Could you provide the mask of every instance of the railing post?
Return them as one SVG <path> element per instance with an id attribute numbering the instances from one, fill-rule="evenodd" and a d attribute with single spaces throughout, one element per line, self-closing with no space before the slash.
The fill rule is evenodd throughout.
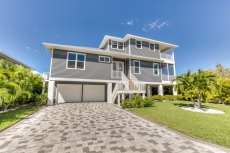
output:
<path id="1" fill-rule="evenodd" d="M 118 98 L 117 96 L 117 103 L 119 107 L 120 105 L 120 94 L 117 94 Z"/>

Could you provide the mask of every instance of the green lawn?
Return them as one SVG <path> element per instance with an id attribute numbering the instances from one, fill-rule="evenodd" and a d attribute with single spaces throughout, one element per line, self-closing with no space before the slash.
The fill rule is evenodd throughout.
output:
<path id="1" fill-rule="evenodd" d="M 35 107 L 31 105 L 32 106 L 28 106 L 17 109 L 6 113 L 0 114 L 0 131 L 2 131 L 8 127 L 9 127 L 19 121 L 31 114 L 32 114 L 40 109 L 41 108 Z"/>
<path id="2" fill-rule="evenodd" d="M 188 111 L 178 108 L 181 106 L 187 106 L 191 105 L 192 106 L 191 102 L 158 102 L 154 104 L 154 107 L 144 108 L 133 108 L 128 110 L 146 118 L 164 125 L 181 132 L 187 135 L 217 144 L 230 148 L 230 106 L 219 104 L 203 104 L 203 107 L 216 109 L 221 110 L 225 112 L 225 114 L 207 114 Z"/>

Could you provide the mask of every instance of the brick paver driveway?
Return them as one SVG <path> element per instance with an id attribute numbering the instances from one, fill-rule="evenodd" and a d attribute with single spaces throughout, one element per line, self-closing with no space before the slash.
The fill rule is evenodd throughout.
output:
<path id="1" fill-rule="evenodd" d="M 7 131 L 0 134 L 0 152 L 27 152 L 31 153 L 36 152 L 42 153 L 49 152 L 58 152 L 62 153 L 71 152 L 83 153 L 81 152 L 92 153 L 107 153 L 111 152 L 115 153 L 124 152 L 162 152 L 166 153 L 177 152 L 189 153 L 198 152 L 205 153 L 203 152 L 215 153 L 228 152 L 229 150 L 221 147 L 194 140 L 186 136 L 174 132 L 164 127 L 145 120 L 115 106 L 105 103 L 68 103 L 47 107 L 34 115 L 24 120 L 18 125 L 7 130 Z"/>

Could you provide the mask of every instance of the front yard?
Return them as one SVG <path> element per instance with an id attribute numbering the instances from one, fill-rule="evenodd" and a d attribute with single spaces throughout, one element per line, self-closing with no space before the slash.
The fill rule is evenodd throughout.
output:
<path id="1" fill-rule="evenodd" d="M 37 107 L 34 107 L 34 105 L 30 105 L 25 107 L 24 107 L 16 109 L 16 110 L 11 111 L 1 114 L 0 115 L 0 132 L 16 123 L 21 120 L 37 111 L 41 108 Z"/>
<path id="2" fill-rule="evenodd" d="M 178 107 L 183 106 L 192 106 L 192 102 L 158 102 L 154 104 L 154 107 L 142 108 L 133 108 L 128 110 L 132 112 L 144 117 L 148 119 L 169 127 L 173 129 L 181 132 L 192 137 L 201 139 L 230 148 L 230 106 L 219 104 L 203 104 L 203 107 L 215 109 L 224 111 L 226 114 L 207 114 L 187 111 Z"/>

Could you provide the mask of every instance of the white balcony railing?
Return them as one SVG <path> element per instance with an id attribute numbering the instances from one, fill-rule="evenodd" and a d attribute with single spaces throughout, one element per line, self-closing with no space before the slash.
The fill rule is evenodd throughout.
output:
<path id="1" fill-rule="evenodd" d="M 174 59 L 173 55 L 162 53 L 161 54 L 161 58 L 163 59 L 170 60 L 174 60 Z"/>
<path id="2" fill-rule="evenodd" d="M 44 72 L 42 75 L 43 79 L 45 80 L 49 80 L 49 73 L 48 72 Z"/>
<path id="3" fill-rule="evenodd" d="M 113 78 L 122 78 L 122 73 L 124 72 L 120 71 L 112 71 L 112 74 Z"/>
<path id="4" fill-rule="evenodd" d="M 162 80 L 165 81 L 171 81 L 176 77 L 173 75 L 168 75 L 162 74 Z"/>

